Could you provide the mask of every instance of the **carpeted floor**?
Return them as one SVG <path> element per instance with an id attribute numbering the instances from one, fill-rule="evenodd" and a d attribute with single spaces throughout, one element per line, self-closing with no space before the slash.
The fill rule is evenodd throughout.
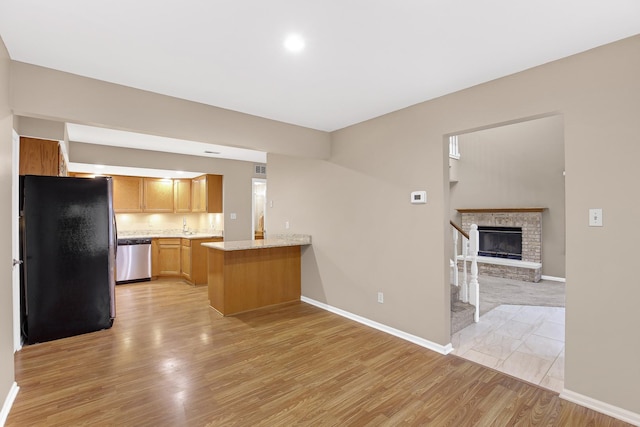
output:
<path id="1" fill-rule="evenodd" d="M 565 307 L 565 283 L 561 282 L 542 280 L 538 283 L 524 282 L 508 279 L 486 276 L 479 276 L 478 281 L 480 285 L 480 315 L 484 314 L 501 304 L 522 305 Z"/>

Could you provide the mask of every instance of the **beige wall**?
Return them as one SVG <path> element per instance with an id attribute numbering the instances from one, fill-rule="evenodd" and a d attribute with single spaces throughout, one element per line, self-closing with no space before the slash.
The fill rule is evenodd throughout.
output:
<path id="1" fill-rule="evenodd" d="M 2 236 L 0 240 L 0 257 L 3 261 L 0 265 L 0 384 L 0 402 L 4 402 L 14 381 L 13 336 L 13 313 L 12 270 L 11 266 L 12 252 L 11 213 L 12 187 L 12 139 L 13 119 L 10 108 L 9 99 L 9 69 L 10 63 L 9 56 L 4 43 L 0 37 L 0 198 L 3 202 L 0 206 L 0 223 L 4 224 Z"/>
<path id="2" fill-rule="evenodd" d="M 120 166 L 191 171 L 223 175 L 223 206 L 225 217 L 223 221 L 225 241 L 251 239 L 252 203 L 252 193 L 253 163 L 241 161 L 205 158 L 205 157 L 181 155 L 166 153 L 80 143 L 69 142 L 69 154 L 71 162 L 107 164 L 114 166 Z M 236 220 L 230 219 L 230 213 L 236 213 Z"/>
<path id="3" fill-rule="evenodd" d="M 635 37 L 398 111 L 333 133 L 332 154 L 328 160 L 299 159 L 280 155 L 268 155 L 269 177 L 268 198 L 275 203 L 267 212 L 267 230 L 283 232 L 285 220 L 289 220 L 293 231 L 313 233 L 313 245 L 303 256 L 303 295 L 444 345 L 449 342 L 448 254 L 444 250 L 449 234 L 448 166 L 446 135 L 463 133 L 556 113 L 564 116 L 566 183 L 566 389 L 640 414 L 640 369 L 640 340 L 629 339 L 628 330 L 638 323 L 636 303 L 640 298 L 640 288 L 626 266 L 634 265 L 638 234 L 633 227 L 640 213 L 640 204 L 634 196 L 640 173 L 635 161 L 640 155 L 640 78 L 640 36 Z M 604 209 L 604 228 L 588 228 L 588 209 L 596 207 Z M 422 189 L 428 191 L 428 205 L 410 205 L 409 192 Z M 376 303 L 376 292 L 385 291 L 385 304 Z"/>
<path id="4" fill-rule="evenodd" d="M 18 62 L 12 62 L 12 105 L 14 114 L 57 121 L 85 124 L 189 140 L 316 158 L 326 158 L 329 154 L 329 135 L 323 132 L 266 119 L 105 82 Z"/>
<path id="5" fill-rule="evenodd" d="M 565 277 L 565 237 L 564 156 L 564 141 L 563 118 L 560 114 L 549 117 L 479 131 L 458 136 L 461 158 L 457 162 L 457 183 L 450 184 L 450 202 L 452 218 L 461 225 L 461 218 L 456 208 L 477 208 L 544 207 L 542 226 L 543 231 L 542 242 L 542 275 Z"/>

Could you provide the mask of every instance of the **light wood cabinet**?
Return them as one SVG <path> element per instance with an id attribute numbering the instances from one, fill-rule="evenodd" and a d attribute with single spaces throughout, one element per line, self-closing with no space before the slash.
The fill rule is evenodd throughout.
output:
<path id="1" fill-rule="evenodd" d="M 170 179 L 127 176 L 113 176 L 113 192 L 114 206 L 116 213 L 139 213 L 143 212 L 154 213 L 186 213 L 190 212 L 213 213 L 222 213 L 222 175 L 203 175 L 193 179 Z"/>
<path id="2" fill-rule="evenodd" d="M 183 277 L 190 283 L 196 285 L 203 285 L 208 283 L 207 247 L 202 246 L 202 243 L 217 242 L 223 241 L 223 238 L 217 238 L 185 239 L 182 239 L 182 259 Z"/>
<path id="3" fill-rule="evenodd" d="M 212 175 L 208 174 L 197 177 L 192 180 L 192 212 L 215 213 L 223 213 L 223 201 L 222 197 L 223 191 L 223 175 Z"/>
<path id="4" fill-rule="evenodd" d="M 158 277 L 160 272 L 159 257 L 159 239 L 153 238 L 151 244 L 151 274 L 154 279 Z"/>
<path id="5" fill-rule="evenodd" d="M 143 178 L 139 177 L 125 176 L 113 176 L 113 197 L 114 209 L 116 213 L 136 213 L 143 212 Z"/>
<path id="6" fill-rule="evenodd" d="M 152 239 L 152 277 L 181 277 L 190 284 L 195 285 L 203 285 L 208 283 L 207 248 L 200 245 L 203 243 L 224 241 L 220 236 L 213 238 L 195 238 L 191 239 L 181 238 L 156 238 Z"/>
<path id="7" fill-rule="evenodd" d="M 158 249 L 157 252 L 157 276 L 180 276 L 181 272 L 181 238 L 161 238 L 157 240 Z"/>
<path id="8" fill-rule="evenodd" d="M 19 175 L 26 175 L 67 176 L 67 171 L 66 162 L 62 150 L 58 141 L 24 137 L 20 137 L 19 164 Z"/>
<path id="9" fill-rule="evenodd" d="M 162 213 L 172 213 L 174 210 L 174 193 L 173 182 L 171 179 L 153 178 L 143 178 L 144 189 L 143 194 L 143 212 Z"/>
<path id="10" fill-rule="evenodd" d="M 205 198 L 205 192 L 204 188 L 206 185 L 206 175 L 205 175 L 192 179 L 192 212 L 205 212 L 206 203 Z"/>
<path id="11" fill-rule="evenodd" d="M 184 213 L 191 212 L 191 199 L 192 195 L 191 188 L 192 181 L 189 179 L 174 179 L 174 209 L 176 213 Z"/>
<path id="12" fill-rule="evenodd" d="M 187 239 L 181 239 L 181 271 L 182 275 L 186 280 L 191 281 L 192 267 L 191 240 Z"/>

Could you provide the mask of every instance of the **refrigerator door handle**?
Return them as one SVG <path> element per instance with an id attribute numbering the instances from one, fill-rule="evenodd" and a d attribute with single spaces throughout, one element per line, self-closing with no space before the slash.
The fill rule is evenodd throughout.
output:
<path id="1" fill-rule="evenodd" d="M 114 233 L 114 240 L 113 244 L 115 249 L 114 250 L 115 257 L 117 258 L 118 247 L 117 242 L 118 242 L 118 238 L 117 223 L 115 214 L 113 214 L 112 221 L 113 221 Z"/>
<path id="2" fill-rule="evenodd" d="M 23 264 L 23 262 L 24 261 L 20 260 L 13 259 L 12 263 L 12 267 L 15 267 L 17 265 Z"/>

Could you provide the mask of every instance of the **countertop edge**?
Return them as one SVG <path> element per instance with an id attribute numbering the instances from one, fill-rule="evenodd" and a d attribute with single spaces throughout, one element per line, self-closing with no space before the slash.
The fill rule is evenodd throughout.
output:
<path id="1" fill-rule="evenodd" d="M 234 241 L 222 242 L 202 243 L 201 245 L 208 248 L 223 251 L 232 251 L 249 250 L 280 247 L 299 246 L 304 246 L 311 245 L 311 235 L 303 235 L 283 236 L 281 235 L 276 237 L 272 237 L 262 240 L 254 240 Z"/>

